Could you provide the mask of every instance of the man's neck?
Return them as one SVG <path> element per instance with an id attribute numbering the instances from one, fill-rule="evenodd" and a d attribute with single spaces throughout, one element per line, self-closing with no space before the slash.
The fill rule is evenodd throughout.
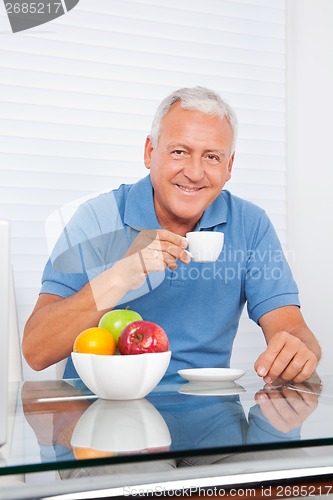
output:
<path id="1" fill-rule="evenodd" d="M 198 221 L 193 222 L 185 221 L 184 222 L 178 221 L 165 221 L 158 219 L 159 220 L 159 224 L 165 229 L 181 236 L 185 236 L 187 232 L 190 232 L 194 230 L 196 226 Z"/>

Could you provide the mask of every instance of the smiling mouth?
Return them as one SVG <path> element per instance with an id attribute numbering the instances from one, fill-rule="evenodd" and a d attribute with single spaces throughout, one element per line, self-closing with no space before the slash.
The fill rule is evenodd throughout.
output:
<path id="1" fill-rule="evenodd" d="M 184 186 L 177 184 L 176 183 L 177 188 L 186 193 L 195 193 L 199 192 L 199 191 L 204 188 L 200 187 L 196 188 L 197 187 L 190 187 Z"/>

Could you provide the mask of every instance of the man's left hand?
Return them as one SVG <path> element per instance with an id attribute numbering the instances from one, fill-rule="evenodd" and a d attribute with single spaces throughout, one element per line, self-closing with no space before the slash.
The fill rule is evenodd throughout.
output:
<path id="1" fill-rule="evenodd" d="M 313 374 L 317 366 L 318 360 L 314 353 L 309 349 L 303 341 L 286 331 L 281 331 L 274 334 L 270 339 L 264 352 L 260 355 L 255 363 L 254 367 L 258 375 L 267 383 L 271 383 L 279 377 L 284 381 L 289 381 L 293 380 L 298 383 L 302 382 Z"/>

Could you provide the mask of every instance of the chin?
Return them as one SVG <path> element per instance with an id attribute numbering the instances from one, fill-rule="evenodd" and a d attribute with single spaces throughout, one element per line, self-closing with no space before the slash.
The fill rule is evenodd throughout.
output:
<path id="1" fill-rule="evenodd" d="M 199 220 L 203 213 L 206 209 L 208 207 L 204 206 L 199 208 L 197 203 L 191 202 L 193 203 L 178 203 L 176 207 L 174 207 L 174 209 L 173 214 L 180 220 L 186 221 Z"/>

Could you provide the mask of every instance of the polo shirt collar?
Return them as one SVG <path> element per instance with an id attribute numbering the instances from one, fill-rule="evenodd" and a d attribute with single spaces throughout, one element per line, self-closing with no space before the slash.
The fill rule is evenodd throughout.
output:
<path id="1" fill-rule="evenodd" d="M 199 221 L 195 229 L 198 230 L 211 228 L 223 223 L 227 223 L 228 213 L 228 206 L 225 200 L 223 194 L 223 190 L 219 195 L 213 202 L 205 211 Z"/>
<path id="2" fill-rule="evenodd" d="M 162 229 L 157 219 L 154 206 L 153 197 L 153 190 L 151 182 L 150 174 L 131 186 L 127 198 L 124 216 L 124 223 L 129 226 L 140 231 L 147 229 Z"/>
<path id="3" fill-rule="evenodd" d="M 154 206 L 153 195 L 153 190 L 151 182 L 150 174 L 131 186 L 128 194 L 124 216 L 124 223 L 129 226 L 140 231 L 146 229 L 162 229 L 157 219 Z M 228 207 L 222 192 L 206 210 L 196 226 L 196 230 L 207 229 L 218 225 L 227 222 Z"/>

